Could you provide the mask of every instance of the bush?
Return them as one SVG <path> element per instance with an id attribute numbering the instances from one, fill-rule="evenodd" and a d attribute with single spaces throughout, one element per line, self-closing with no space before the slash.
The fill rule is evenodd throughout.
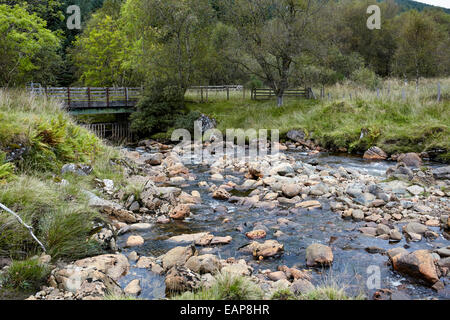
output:
<path id="1" fill-rule="evenodd" d="M 38 290 L 41 285 L 45 284 L 45 283 L 51 269 L 46 265 L 39 263 L 38 259 L 34 259 L 30 259 L 21 261 L 13 261 L 4 275 L 2 281 L 5 287 L 23 290 Z"/>
<path id="2" fill-rule="evenodd" d="M 303 300 L 361 300 L 365 299 L 364 295 L 360 294 L 354 297 L 347 295 L 344 288 L 338 286 L 334 284 L 330 285 L 326 285 L 317 287 L 313 290 L 305 294 L 301 294 L 300 299 Z"/>
<path id="3" fill-rule="evenodd" d="M 177 129 L 184 129 L 188 130 L 191 134 L 194 134 L 194 122 L 200 118 L 202 114 L 198 111 L 190 111 L 188 114 L 177 117 L 174 123 L 174 128 Z"/>
<path id="4" fill-rule="evenodd" d="M 256 284 L 249 279 L 245 277 L 227 273 L 223 273 L 215 277 L 215 281 L 210 288 L 202 288 L 196 292 L 186 292 L 181 295 L 173 298 L 177 300 L 257 300 L 263 298 L 263 292 Z"/>
<path id="5" fill-rule="evenodd" d="M 131 127 L 133 131 L 143 136 L 148 136 L 155 133 L 168 131 L 166 130 L 173 125 L 176 117 L 184 107 L 184 99 L 182 90 L 178 87 L 173 85 L 169 85 L 165 83 L 156 83 L 150 87 L 150 88 L 138 102 L 136 106 L 136 111 L 130 117 L 132 122 Z"/>
<path id="6" fill-rule="evenodd" d="M 362 67 L 352 72 L 350 76 L 350 78 L 355 84 L 360 85 L 373 90 L 380 86 L 381 81 L 374 71 L 364 67 Z"/>

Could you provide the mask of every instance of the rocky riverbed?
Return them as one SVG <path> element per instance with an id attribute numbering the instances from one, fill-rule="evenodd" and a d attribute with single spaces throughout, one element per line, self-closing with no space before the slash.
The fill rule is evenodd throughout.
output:
<path id="1" fill-rule="evenodd" d="M 147 299 L 160 299 L 174 293 L 192 290 L 210 283 L 217 272 L 229 272 L 250 277 L 263 288 L 267 298 L 279 288 L 287 288 L 297 293 L 305 293 L 315 285 L 333 282 L 345 287 L 349 294 L 364 293 L 368 299 L 450 299 L 449 273 L 450 261 L 450 167 L 426 163 L 414 168 L 416 157 L 412 155 L 402 156 L 400 162 L 370 161 L 331 155 L 309 150 L 301 143 L 279 144 L 280 153 L 258 157 L 246 156 L 243 149 L 240 157 L 214 156 L 214 160 L 204 158 L 192 164 L 191 146 L 175 147 L 151 141 L 142 141 L 137 148 L 122 150 L 128 162 L 127 179 L 136 191 L 131 196 L 117 190 L 111 180 L 98 180 L 98 188 L 105 195 L 101 198 L 89 192 L 90 206 L 100 209 L 112 223 L 94 236 L 112 253 L 55 266 L 49 279 L 48 286 L 28 299 L 100 299 L 108 292 L 138 296 Z M 373 276 L 379 274 L 379 285 L 373 285 Z"/>

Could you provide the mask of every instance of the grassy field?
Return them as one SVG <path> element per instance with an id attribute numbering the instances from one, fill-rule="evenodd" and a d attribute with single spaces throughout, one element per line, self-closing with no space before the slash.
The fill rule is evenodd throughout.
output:
<path id="1" fill-rule="evenodd" d="M 405 84 L 401 81 L 391 79 L 381 83 L 379 91 L 367 89 L 347 83 L 325 88 L 325 96 L 320 99 L 318 88 L 314 89 L 317 100 L 286 100 L 282 108 L 277 107 L 275 100 L 265 101 L 255 101 L 236 95 L 227 100 L 222 97 L 215 100 L 209 95 L 209 102 L 199 102 L 187 96 L 189 110 L 197 110 L 217 119 L 219 129 L 223 132 L 228 128 L 279 129 L 282 139 L 290 129 L 304 129 L 312 140 L 327 149 L 336 150 L 344 148 L 353 153 L 363 152 L 375 144 L 391 154 L 399 152 L 421 152 L 428 151 L 437 155 L 438 160 L 450 162 L 450 79 L 425 80 L 420 83 L 417 91 L 414 83 Z M 441 100 L 437 102 L 437 81 L 441 83 Z M 362 129 L 368 133 L 364 138 L 360 139 Z"/>

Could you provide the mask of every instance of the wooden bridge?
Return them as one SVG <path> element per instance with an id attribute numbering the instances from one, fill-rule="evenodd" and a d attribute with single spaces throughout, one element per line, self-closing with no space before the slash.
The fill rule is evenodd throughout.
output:
<path id="1" fill-rule="evenodd" d="M 32 92 L 39 95 L 44 95 L 62 101 L 70 114 L 77 115 L 109 114 L 132 113 L 136 104 L 142 93 L 142 88 L 138 87 L 51 87 L 31 86 L 27 88 Z"/>

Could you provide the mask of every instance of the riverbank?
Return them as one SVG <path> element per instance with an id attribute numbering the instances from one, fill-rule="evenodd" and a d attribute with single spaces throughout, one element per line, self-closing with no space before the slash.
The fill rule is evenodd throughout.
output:
<path id="1" fill-rule="evenodd" d="M 276 144 L 281 153 L 246 156 L 244 147 L 227 143 L 237 157 L 226 156 L 219 152 L 223 142 L 198 142 L 175 146 L 148 140 L 141 141 L 137 147 L 117 149 L 108 147 L 55 110 L 55 117 L 65 119 L 58 122 L 50 114 L 46 123 L 37 112 L 32 116 L 24 112 L 22 132 L 32 132 L 45 126 L 47 138 L 55 123 L 65 123 L 59 139 L 47 139 L 58 165 L 30 166 L 20 166 L 21 159 L 31 157 L 30 146 L 16 159 L 5 163 L 16 167 L 0 186 L 0 199 L 31 225 L 48 250 L 44 255 L 23 226 L 5 212 L 0 212 L 1 224 L 11 238 L 2 243 L 0 289 L 30 292 L 30 300 L 73 299 L 79 300 L 140 298 L 145 299 L 226 299 L 230 298 L 293 299 L 392 299 L 404 298 L 423 299 L 449 299 L 450 220 L 449 216 L 450 168 L 436 165 L 425 167 L 391 162 L 377 175 L 371 173 L 378 162 L 360 162 L 358 168 L 348 163 L 345 158 L 327 160 L 326 156 L 298 142 Z M 74 163 L 54 152 L 63 144 L 74 145 L 70 137 L 98 143 Z M 17 105 L 32 111 L 46 101 L 22 96 Z M 379 270 L 379 285 L 366 285 L 375 267 Z M 271 150 L 273 146 L 260 140 L 260 148 Z M 17 112 L 7 102 L 8 110 L 11 115 Z M 21 121 L 11 121 L 15 128 L 21 125 Z M 205 151 L 200 154 L 191 152 L 199 148 Z M 7 151 L 5 159 L 16 153 Z"/>
<path id="2" fill-rule="evenodd" d="M 435 160 L 448 163 L 450 159 L 450 101 L 448 95 L 442 95 L 439 104 L 436 100 L 435 84 L 425 90 L 421 89 L 420 94 L 414 94 L 414 89 L 407 88 L 407 98 L 403 101 L 401 93 L 402 85 L 388 83 L 391 96 L 384 96 L 387 89 L 383 90 L 378 98 L 374 92 L 359 87 L 343 86 L 327 88 L 326 92 L 331 92 L 333 99 L 329 101 L 326 97 L 320 100 L 287 100 L 282 108 L 277 107 L 275 101 L 254 101 L 235 97 L 229 100 L 214 100 L 214 94 L 210 95 L 210 102 L 188 102 L 188 109 L 198 111 L 216 119 L 218 128 L 224 133 L 227 128 L 256 129 L 279 129 L 281 139 L 286 139 L 287 131 L 301 128 L 306 134 L 306 138 L 325 149 L 332 151 L 340 151 L 361 154 L 373 146 L 378 146 L 389 154 L 409 152 L 427 152 Z M 449 81 L 445 79 L 441 81 L 443 87 L 448 88 Z M 339 99 L 343 95 L 347 98 Z"/>

